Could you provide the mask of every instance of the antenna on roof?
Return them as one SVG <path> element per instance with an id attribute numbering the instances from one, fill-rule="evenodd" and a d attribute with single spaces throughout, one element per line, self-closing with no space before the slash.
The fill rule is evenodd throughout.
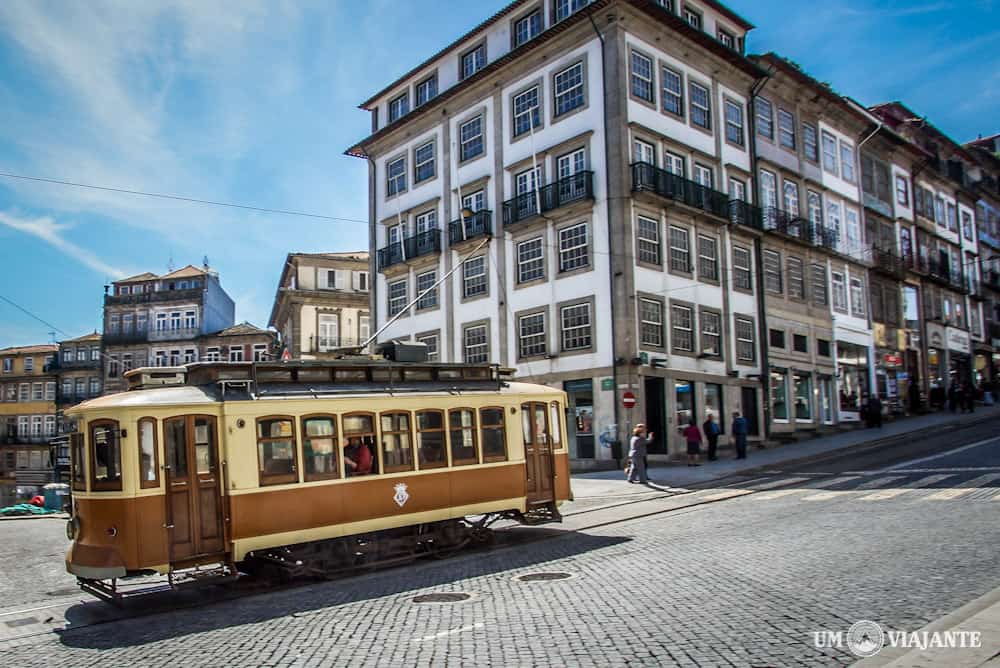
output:
<path id="1" fill-rule="evenodd" d="M 169 273 L 173 272 L 175 269 L 174 260 L 172 254 L 171 254 L 168 260 L 167 268 Z"/>
<path id="2" fill-rule="evenodd" d="M 208 255 L 204 255 L 203 258 L 203 270 L 208 271 L 210 267 Z"/>

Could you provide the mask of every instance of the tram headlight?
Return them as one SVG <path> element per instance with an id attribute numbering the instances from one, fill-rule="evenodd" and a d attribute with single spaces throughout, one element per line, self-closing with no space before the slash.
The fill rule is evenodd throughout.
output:
<path id="1" fill-rule="evenodd" d="M 80 532 L 80 521 L 77 516 L 73 516 L 67 521 L 66 528 L 66 535 L 69 540 L 74 540 Z"/>

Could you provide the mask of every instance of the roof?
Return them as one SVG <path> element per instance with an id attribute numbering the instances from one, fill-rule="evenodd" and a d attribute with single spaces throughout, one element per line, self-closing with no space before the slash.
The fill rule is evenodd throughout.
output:
<path id="1" fill-rule="evenodd" d="M 161 279 L 170 279 L 179 278 L 198 277 L 203 276 L 209 273 L 206 269 L 200 269 L 190 264 L 182 268 L 160 276 Z"/>
<path id="2" fill-rule="evenodd" d="M 343 252 L 309 253 L 305 253 L 297 252 L 289 253 L 288 257 L 302 257 L 328 259 L 357 260 L 367 262 L 370 256 L 368 250 L 363 251 Z"/>
<path id="3" fill-rule="evenodd" d="M 884 118 L 883 114 L 889 113 L 894 109 L 902 111 L 905 118 L 899 119 L 896 127 L 903 125 L 910 127 L 915 127 L 929 130 L 932 135 L 950 144 L 954 151 L 971 161 L 975 160 L 966 147 L 958 143 L 927 120 L 926 116 L 922 117 L 899 100 L 874 105 L 869 109 Z"/>
<path id="4" fill-rule="evenodd" d="M 125 283 L 140 282 L 157 279 L 157 275 L 148 271 L 143 273 L 116 281 L 113 283 L 120 284 Z"/>
<path id="5" fill-rule="evenodd" d="M 58 345 L 54 344 L 41 344 L 39 345 L 35 345 L 15 347 L 11 347 L 0 349 L 0 355 L 17 355 L 26 354 L 45 353 L 58 352 Z"/>
<path id="6" fill-rule="evenodd" d="M 66 339 L 59 342 L 61 343 L 69 343 L 92 342 L 100 342 L 102 337 L 101 334 L 95 331 L 95 332 L 71 339 Z"/>
<path id="7" fill-rule="evenodd" d="M 810 75 L 794 62 L 775 52 L 768 52 L 764 54 L 756 54 L 749 56 L 749 60 L 779 69 L 800 84 L 817 92 L 829 102 L 839 106 L 852 113 L 858 118 L 868 123 L 872 122 L 870 115 L 859 104 L 857 109 L 848 103 L 848 99 L 838 94 L 830 85 L 820 81 Z"/>
<path id="8" fill-rule="evenodd" d="M 204 335 L 207 336 L 215 336 L 220 337 L 259 334 L 264 334 L 271 335 L 273 332 L 259 328 L 248 322 L 243 322 L 217 332 Z"/>

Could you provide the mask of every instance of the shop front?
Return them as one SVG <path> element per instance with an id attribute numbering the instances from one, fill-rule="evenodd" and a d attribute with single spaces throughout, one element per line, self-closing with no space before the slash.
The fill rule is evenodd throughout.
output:
<path id="1" fill-rule="evenodd" d="M 904 357 L 901 352 L 897 350 L 877 349 L 876 378 L 876 391 L 887 413 L 896 414 L 904 411 L 908 387 L 908 375 L 904 368 Z"/>
<path id="2" fill-rule="evenodd" d="M 948 364 L 949 376 L 949 381 L 961 385 L 973 383 L 973 364 L 971 348 L 971 337 L 967 331 L 947 326 L 945 333 L 947 343 L 949 360 Z"/>
<path id="3" fill-rule="evenodd" d="M 841 422 L 856 422 L 860 420 L 860 411 L 862 402 L 865 396 L 869 391 L 869 368 L 868 347 L 858 344 L 839 340 L 836 342 L 839 406 L 839 416 Z"/>

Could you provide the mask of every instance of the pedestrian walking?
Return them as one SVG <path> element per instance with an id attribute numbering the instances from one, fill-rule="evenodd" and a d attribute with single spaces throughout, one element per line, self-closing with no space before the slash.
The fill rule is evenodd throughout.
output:
<path id="1" fill-rule="evenodd" d="M 731 427 L 731 437 L 737 453 L 736 459 L 746 459 L 747 455 L 747 443 L 748 427 L 746 418 L 742 417 L 741 413 L 737 411 L 733 415 L 733 419 Z"/>
<path id="2" fill-rule="evenodd" d="M 956 382 L 953 382 L 949 387 L 947 396 L 949 409 L 954 414 L 957 410 L 961 394 L 961 392 Z"/>
<path id="3" fill-rule="evenodd" d="M 966 383 L 964 387 L 963 396 L 963 412 L 967 410 L 967 412 L 972 413 L 974 412 L 976 393 L 974 387 L 970 384 Z"/>
<path id="4" fill-rule="evenodd" d="M 696 424 L 694 417 L 692 417 L 687 427 L 683 431 L 687 446 L 688 466 L 700 466 L 699 459 L 702 437 L 701 432 Z"/>
<path id="5" fill-rule="evenodd" d="M 646 468 L 646 459 L 648 445 L 653 442 L 654 434 L 650 433 L 647 437 L 645 425 L 640 423 L 633 429 L 633 436 L 630 441 L 629 453 L 630 463 L 628 478 L 628 482 L 646 484 L 648 480 Z"/>
<path id="6" fill-rule="evenodd" d="M 870 396 L 867 404 L 865 413 L 867 426 L 870 428 L 882 428 L 882 404 L 876 393 Z"/>
<path id="7" fill-rule="evenodd" d="M 719 424 L 715 422 L 714 415 L 709 413 L 707 418 L 702 427 L 707 443 L 707 457 L 708 461 L 717 461 L 717 451 L 718 441 L 721 430 Z"/>

